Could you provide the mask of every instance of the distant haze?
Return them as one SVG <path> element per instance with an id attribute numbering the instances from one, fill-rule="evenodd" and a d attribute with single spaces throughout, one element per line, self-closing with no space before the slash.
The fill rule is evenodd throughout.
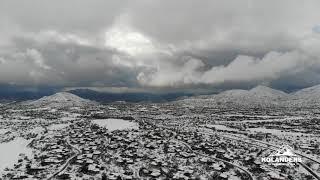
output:
<path id="1" fill-rule="evenodd" d="M 194 93 L 215 92 L 221 90 L 237 88 L 249 89 L 258 85 L 266 85 L 273 88 L 290 91 L 320 84 L 320 0 L 303 1 L 295 0 L 263 0 L 259 1 L 249 0 L 239 1 L 227 0 L 223 1 L 213 0 L 194 1 L 190 0 L 165 1 L 161 0 L 110 0 L 106 1 L 96 0 L 85 1 L 73 0 L 64 1 L 60 0 L 51 1 L 41 0 L 28 1 L 14 0 L 0 0 L 0 88 L 17 87 L 15 88 L 37 89 L 30 92 L 43 92 L 40 96 L 50 94 L 57 89 L 80 87 L 138 89 L 142 92 L 187 92 L 192 88 Z"/>

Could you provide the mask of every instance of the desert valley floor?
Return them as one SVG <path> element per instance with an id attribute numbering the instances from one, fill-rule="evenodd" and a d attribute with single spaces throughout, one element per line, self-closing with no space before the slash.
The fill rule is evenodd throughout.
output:
<path id="1" fill-rule="evenodd" d="M 295 105 L 280 105 L 274 100 L 267 102 L 271 95 L 276 99 L 283 98 L 284 94 L 262 87 L 244 92 L 240 91 L 226 92 L 231 99 L 222 98 L 221 94 L 211 98 L 206 97 L 190 98 L 178 101 L 165 103 L 130 103 L 120 102 L 105 104 L 100 104 L 86 100 L 66 92 L 60 93 L 31 102 L 1 104 L 0 111 L 0 179 L 178 179 L 191 179 L 274 180 L 320 179 L 320 113 L 318 106 L 304 106 L 297 102 L 300 98 L 294 98 Z M 262 158 L 266 157 L 286 146 L 292 148 L 290 152 L 303 161 L 297 163 L 277 164 L 266 162 L 262 162 Z M 252 97 L 260 98 L 259 105 L 252 103 Z M 238 103 L 233 103 L 237 97 Z M 308 94 L 314 89 L 309 89 Z"/>

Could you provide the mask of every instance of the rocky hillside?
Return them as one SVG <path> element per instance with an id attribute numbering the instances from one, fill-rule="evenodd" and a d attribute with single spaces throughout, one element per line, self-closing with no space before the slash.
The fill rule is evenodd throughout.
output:
<path id="1" fill-rule="evenodd" d="M 218 94 L 206 96 L 201 96 L 185 99 L 177 102 L 192 105 L 205 105 L 209 106 L 222 105 L 250 106 L 258 106 L 262 107 L 275 106 L 294 106 L 303 107 L 316 106 L 320 106 L 320 84 L 309 88 L 307 88 L 288 94 L 282 91 L 273 89 L 265 86 L 258 86 L 250 90 L 242 90 L 238 89 L 234 90 L 229 90 L 222 92 Z"/>
<path id="2" fill-rule="evenodd" d="M 82 106 L 86 105 L 93 104 L 93 102 L 89 100 L 81 98 L 80 97 L 70 93 L 66 92 L 60 92 L 50 96 L 46 96 L 34 101 L 29 102 L 27 103 L 28 105 L 41 106 L 60 107 L 65 107 Z"/>

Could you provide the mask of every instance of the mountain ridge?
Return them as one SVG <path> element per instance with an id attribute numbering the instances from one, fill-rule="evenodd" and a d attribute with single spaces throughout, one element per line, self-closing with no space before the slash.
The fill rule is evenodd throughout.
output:
<path id="1" fill-rule="evenodd" d="M 217 94 L 204 96 L 200 96 L 186 99 L 179 101 L 181 102 L 192 103 L 192 100 L 195 104 L 197 103 L 201 103 L 200 100 L 207 104 L 215 105 L 220 104 L 238 105 L 245 106 L 320 106 L 320 85 L 318 85 L 302 89 L 298 91 L 291 93 L 286 93 L 280 90 L 278 90 L 265 86 L 260 85 L 248 90 L 236 89 L 224 91 Z"/>
<path id="2" fill-rule="evenodd" d="M 302 89 L 298 91 L 292 93 L 288 93 L 265 86 L 260 85 L 248 90 L 238 89 L 227 90 L 217 94 L 209 95 L 193 96 L 178 100 L 172 102 L 199 103 L 205 103 L 213 105 L 222 104 L 228 105 L 261 106 L 320 106 L 320 85 L 318 85 Z M 93 100 L 104 98 L 103 102 L 107 98 L 108 102 L 113 102 L 112 98 L 133 98 L 136 94 L 129 94 L 125 95 L 120 93 L 117 97 L 108 96 L 109 94 L 104 93 L 100 93 L 93 91 L 82 90 L 82 91 L 61 92 L 54 94 L 50 96 L 45 96 L 39 99 L 34 101 L 28 102 L 29 105 L 34 105 L 41 106 L 45 105 L 52 106 L 78 106 L 92 103 L 91 99 L 95 99 Z M 148 94 L 143 94 L 145 99 L 150 97 L 153 98 Z M 141 102 L 140 96 L 136 102 Z"/>
<path id="3" fill-rule="evenodd" d="M 189 93 L 177 92 L 168 93 L 136 92 L 115 93 L 113 92 L 102 92 L 94 90 L 88 89 L 77 89 L 68 91 L 69 92 L 83 98 L 93 100 L 102 103 L 109 103 L 118 101 L 133 102 L 131 103 L 142 102 L 165 102 L 177 100 L 181 98 L 182 97 L 189 97 L 193 95 L 194 94 Z"/>

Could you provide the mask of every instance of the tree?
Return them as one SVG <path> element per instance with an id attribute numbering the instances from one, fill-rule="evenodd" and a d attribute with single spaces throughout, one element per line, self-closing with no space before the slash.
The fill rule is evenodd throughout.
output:
<path id="1" fill-rule="evenodd" d="M 102 173 L 102 180 L 107 180 L 107 176 L 106 173 Z"/>

